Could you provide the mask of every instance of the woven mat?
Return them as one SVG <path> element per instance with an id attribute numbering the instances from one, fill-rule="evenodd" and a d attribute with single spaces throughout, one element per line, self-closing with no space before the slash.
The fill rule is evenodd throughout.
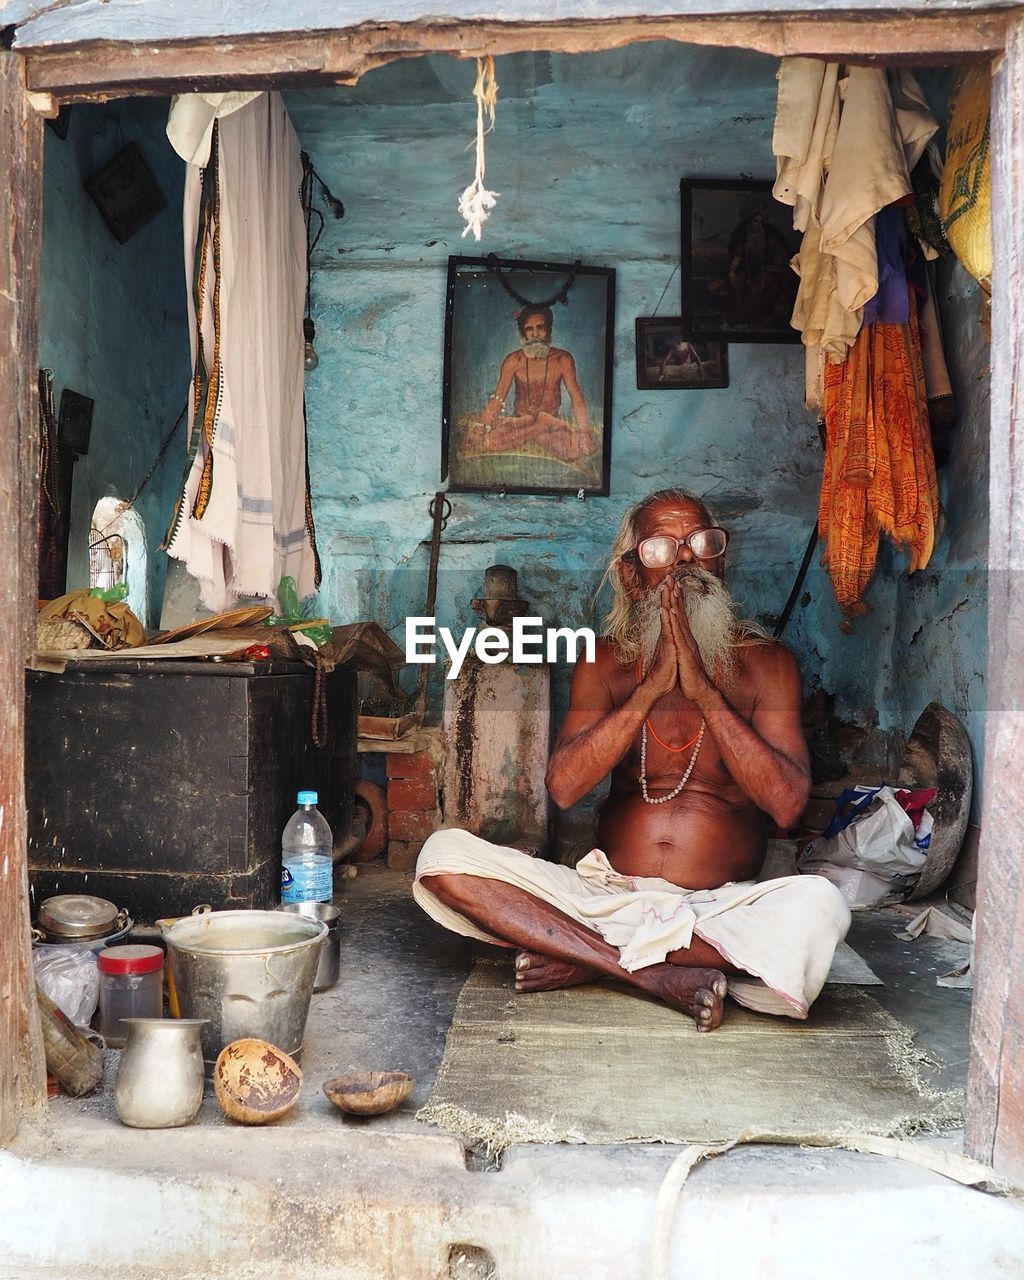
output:
<path id="1" fill-rule="evenodd" d="M 805 1022 L 752 1013 L 728 1001 L 724 1024 L 712 1034 L 698 1033 L 691 1019 L 625 987 L 598 984 L 545 993 L 516 993 L 509 959 L 479 960 L 460 993 L 435 1086 L 417 1117 L 463 1136 L 495 1153 L 516 1142 L 567 1142 L 601 1144 L 624 1142 L 718 1143 L 748 1130 L 788 1137 L 812 1134 L 865 1133 L 904 1137 L 962 1123 L 963 1093 L 934 1093 L 923 1084 L 911 1032 L 855 985 L 828 985 Z"/>

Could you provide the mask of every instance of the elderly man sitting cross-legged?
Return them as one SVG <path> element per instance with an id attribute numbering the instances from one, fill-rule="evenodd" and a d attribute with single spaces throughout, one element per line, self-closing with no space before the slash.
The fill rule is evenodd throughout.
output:
<path id="1" fill-rule="evenodd" d="M 789 650 L 736 619 L 733 603 L 722 582 L 727 537 L 701 501 L 677 489 L 657 492 L 625 514 L 608 571 L 614 602 L 593 663 L 579 662 L 573 674 L 569 710 L 550 760 L 546 784 L 559 807 L 569 807 L 611 773 L 611 788 L 598 825 L 599 846 L 572 868 L 548 863 L 457 830 L 437 831 L 424 845 L 417 865 L 415 898 L 435 920 L 464 935 L 516 949 L 516 989 L 540 991 L 611 977 L 623 980 L 693 1016 L 699 1031 L 719 1026 L 726 993 L 751 1008 L 803 1018 L 826 980 L 834 952 L 849 927 L 850 914 L 840 891 L 819 876 L 793 876 L 756 883 L 766 850 L 766 814 L 785 828 L 796 821 L 807 799 L 810 779 L 806 744 L 800 726 L 800 674 Z"/>

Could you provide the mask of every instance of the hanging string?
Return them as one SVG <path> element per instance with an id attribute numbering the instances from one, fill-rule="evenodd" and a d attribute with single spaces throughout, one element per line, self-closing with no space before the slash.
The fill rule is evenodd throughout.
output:
<path id="1" fill-rule="evenodd" d="M 167 450 L 179 427 L 184 420 L 189 406 L 187 400 L 175 422 L 165 437 L 154 460 L 140 483 L 130 498 L 123 503 L 119 505 L 118 512 L 122 513 L 132 507 L 146 487 Z"/>
<path id="2" fill-rule="evenodd" d="M 679 269 L 679 264 L 676 264 L 673 268 L 672 272 L 661 294 L 652 314 L 652 318 L 657 316 L 659 309 L 667 291 Z"/>
<path id="3" fill-rule="evenodd" d="M 321 210 L 314 205 L 315 186 L 319 186 L 321 197 L 336 219 L 341 219 L 345 213 L 344 204 L 335 197 L 316 170 L 308 153 L 303 151 L 299 153 L 303 176 L 300 187 L 300 200 L 303 211 L 306 235 L 306 271 L 305 316 L 310 317 L 311 269 L 312 255 L 325 229 L 325 217 Z M 319 222 L 315 235 L 311 237 L 311 225 L 314 218 Z"/>
<path id="4" fill-rule="evenodd" d="M 477 105 L 476 170 L 473 182 L 463 191 L 458 204 L 458 213 L 466 221 L 463 237 L 471 230 L 478 242 L 481 238 L 482 226 L 497 203 L 498 193 L 489 192 L 485 186 L 485 158 L 484 135 L 494 129 L 498 86 L 496 79 L 493 56 L 477 58 L 477 77 L 473 92 Z M 485 114 L 489 118 L 490 124 L 485 128 Z"/>
<path id="5" fill-rule="evenodd" d="M 54 399 L 54 372 L 48 368 L 39 368 L 38 373 L 38 388 L 40 447 L 40 475 L 41 487 L 52 515 L 58 519 L 60 514 L 56 498 L 58 427 L 56 419 Z"/>

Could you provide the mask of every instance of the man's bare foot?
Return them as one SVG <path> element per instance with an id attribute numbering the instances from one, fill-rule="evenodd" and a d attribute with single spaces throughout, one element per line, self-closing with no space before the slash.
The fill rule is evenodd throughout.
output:
<path id="1" fill-rule="evenodd" d="M 653 993 L 669 1005 L 693 1016 L 698 1030 L 703 1032 L 715 1029 L 722 1023 L 723 1003 L 727 990 L 727 981 L 724 973 L 712 968 L 695 968 L 665 964 L 651 967 L 650 974 L 657 980 Z"/>
<path id="2" fill-rule="evenodd" d="M 539 953 L 523 949 L 517 952 L 515 963 L 515 990 L 524 992 L 549 991 L 599 980 L 601 974 L 584 966 L 552 958 Z"/>
<path id="3" fill-rule="evenodd" d="M 651 967 L 647 972 L 656 980 L 652 993 L 671 1007 L 689 1014 L 693 1017 L 699 1031 L 711 1031 L 721 1024 L 727 985 L 726 976 L 717 969 L 686 967 L 667 963 Z M 515 956 L 515 990 L 523 992 L 549 991 L 601 980 L 602 974 L 585 966 L 557 959 L 522 948 Z"/>

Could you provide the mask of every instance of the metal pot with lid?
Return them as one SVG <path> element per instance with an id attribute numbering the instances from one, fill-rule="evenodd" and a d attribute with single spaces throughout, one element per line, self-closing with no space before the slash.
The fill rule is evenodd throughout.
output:
<path id="1" fill-rule="evenodd" d="M 127 911 L 120 910 L 110 901 L 92 895 L 66 894 L 48 898 L 40 906 L 37 921 L 37 930 L 47 942 L 87 942 L 106 937 L 122 929 L 127 921 Z"/>

